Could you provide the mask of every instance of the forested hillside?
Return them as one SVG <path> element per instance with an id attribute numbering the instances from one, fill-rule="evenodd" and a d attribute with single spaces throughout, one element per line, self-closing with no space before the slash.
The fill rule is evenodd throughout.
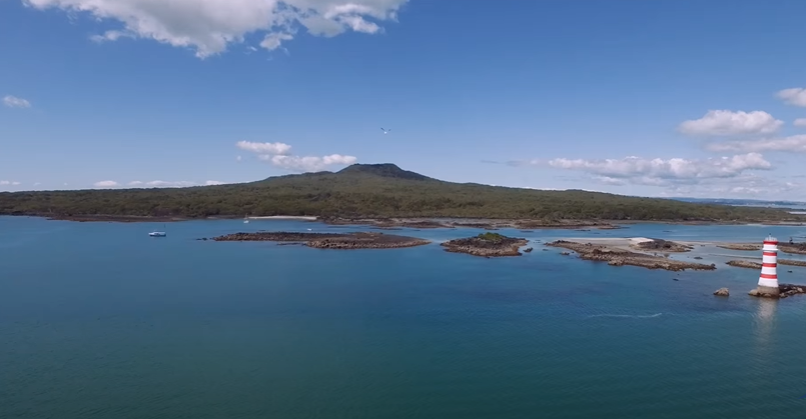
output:
<path id="1" fill-rule="evenodd" d="M 583 191 L 547 191 L 445 182 L 401 169 L 391 164 L 353 165 L 336 173 L 324 172 L 274 177 L 251 183 L 183 188 L 57 191 L 0 193 L 0 215 L 75 216 L 84 215 L 208 217 L 219 216 L 303 215 L 355 217 L 472 217 L 495 218 L 638 220 L 700 220 L 743 221 L 792 219 L 792 215 L 779 210 L 698 204 L 664 199 L 631 197 Z"/>

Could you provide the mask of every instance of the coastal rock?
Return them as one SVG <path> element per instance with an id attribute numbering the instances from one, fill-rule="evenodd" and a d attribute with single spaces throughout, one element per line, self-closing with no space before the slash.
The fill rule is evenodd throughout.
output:
<path id="1" fill-rule="evenodd" d="M 725 243 L 717 245 L 717 247 L 730 250 L 745 251 L 759 251 L 763 248 L 761 244 L 751 243 Z"/>
<path id="2" fill-rule="evenodd" d="M 282 244 L 300 243 L 309 247 L 325 249 L 381 249 L 410 247 L 423 245 L 431 243 L 427 240 L 411 237 L 378 233 L 312 233 L 286 232 L 258 232 L 256 233 L 237 233 L 211 238 L 215 241 L 263 241 L 286 242 Z"/>
<path id="3" fill-rule="evenodd" d="M 533 248 L 531 247 L 524 249 L 524 252 L 527 253 L 531 253 L 533 250 Z"/>
<path id="4" fill-rule="evenodd" d="M 729 296 L 729 292 L 728 288 L 721 288 L 719 289 L 713 293 L 713 295 L 718 296 Z"/>
<path id="5" fill-rule="evenodd" d="M 773 294 L 774 288 L 767 287 L 762 290 L 758 288 L 751 291 L 747 294 L 755 297 L 772 298 L 785 298 L 796 295 L 806 294 L 806 286 L 789 284 L 779 284 L 778 291 L 777 293 Z M 764 292 L 768 290 L 772 292 Z"/>
<path id="6" fill-rule="evenodd" d="M 743 260 L 732 260 L 725 263 L 731 266 L 743 268 L 747 268 L 757 270 L 761 270 L 762 264 L 758 262 L 755 262 Z"/>
<path id="7" fill-rule="evenodd" d="M 447 252 L 464 253 L 476 256 L 490 257 L 509 256 L 521 256 L 519 248 L 527 244 L 528 240 L 521 238 L 512 238 L 496 233 L 491 233 L 487 232 L 474 237 L 450 240 L 441 244 Z"/>
<path id="8" fill-rule="evenodd" d="M 644 241 L 636 244 L 634 247 L 639 250 L 655 250 L 669 252 L 686 252 L 690 251 L 693 247 L 678 243 L 661 239 L 653 239 L 648 241 Z"/>
<path id="9" fill-rule="evenodd" d="M 806 261 L 797 260 L 783 259 L 778 259 L 778 264 L 780 265 L 797 266 L 802 267 L 806 267 Z"/>
<path id="10" fill-rule="evenodd" d="M 799 254 L 806 255 L 806 243 L 800 243 L 792 242 L 790 243 L 779 243 L 778 248 L 781 252 L 793 254 Z"/>
<path id="11" fill-rule="evenodd" d="M 559 247 L 577 252 L 581 258 L 586 260 L 607 262 L 610 266 L 622 266 L 626 265 L 643 267 L 651 269 L 663 269 L 673 271 L 681 271 L 686 269 L 703 270 L 713 270 L 717 268 L 714 264 L 708 265 L 678 260 L 641 253 L 633 252 L 612 246 L 602 245 L 595 245 L 591 243 L 583 243 L 561 240 L 545 244 L 548 246 Z"/>

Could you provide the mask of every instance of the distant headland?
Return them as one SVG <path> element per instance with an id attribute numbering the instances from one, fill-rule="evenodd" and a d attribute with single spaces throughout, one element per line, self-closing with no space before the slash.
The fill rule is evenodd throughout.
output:
<path id="1" fill-rule="evenodd" d="M 371 223 L 381 227 L 394 228 L 408 219 L 433 220 L 450 218 L 454 226 L 484 224 L 491 229 L 509 225 L 519 228 L 612 228 L 617 224 L 636 222 L 721 223 L 803 223 L 806 217 L 777 209 L 694 203 L 668 199 L 634 197 L 577 190 L 557 191 L 513 188 L 469 183 L 447 182 L 402 169 L 393 164 L 355 164 L 337 172 L 321 172 L 279 176 L 248 183 L 177 188 L 47 191 L 0 193 L 0 215 L 26 215 L 78 221 L 179 221 L 192 219 L 235 218 L 284 215 L 313 217 L 329 223 Z M 461 221 L 478 218 L 485 221 Z"/>

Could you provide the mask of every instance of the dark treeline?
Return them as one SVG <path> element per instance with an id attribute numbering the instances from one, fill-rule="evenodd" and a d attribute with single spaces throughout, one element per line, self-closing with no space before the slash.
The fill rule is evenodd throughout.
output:
<path id="1" fill-rule="evenodd" d="M 780 210 L 690 203 L 663 199 L 631 197 L 583 191 L 546 191 L 444 182 L 402 170 L 393 165 L 355 165 L 336 173 L 325 172 L 275 177 L 252 183 L 184 188 L 59 191 L 0 193 L 0 215 L 78 216 L 85 215 L 183 217 L 296 215 L 358 217 L 440 217 L 521 218 L 555 220 L 570 219 L 704 221 L 753 221 L 793 219 L 792 215 Z"/>

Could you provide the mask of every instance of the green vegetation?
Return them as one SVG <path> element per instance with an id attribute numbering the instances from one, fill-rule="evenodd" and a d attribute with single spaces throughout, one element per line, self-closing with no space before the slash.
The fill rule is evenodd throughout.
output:
<path id="1" fill-rule="evenodd" d="M 515 218 L 549 220 L 582 220 L 751 221 L 792 219 L 796 217 L 783 211 L 770 209 L 698 204 L 662 199 L 631 197 L 575 190 L 567 191 L 547 191 L 444 182 L 400 169 L 392 164 L 376 165 L 354 165 L 336 173 L 324 172 L 274 177 L 252 183 L 184 188 L 56 191 L 0 193 L 0 215 L 34 215 L 67 217 L 85 215 L 181 217 L 298 215 L 354 217 L 444 217 Z"/>
<path id="2" fill-rule="evenodd" d="M 505 240 L 507 237 L 497 233 L 487 232 L 486 233 L 482 233 L 477 236 L 479 239 L 490 242 L 495 243 L 499 243 Z"/>

